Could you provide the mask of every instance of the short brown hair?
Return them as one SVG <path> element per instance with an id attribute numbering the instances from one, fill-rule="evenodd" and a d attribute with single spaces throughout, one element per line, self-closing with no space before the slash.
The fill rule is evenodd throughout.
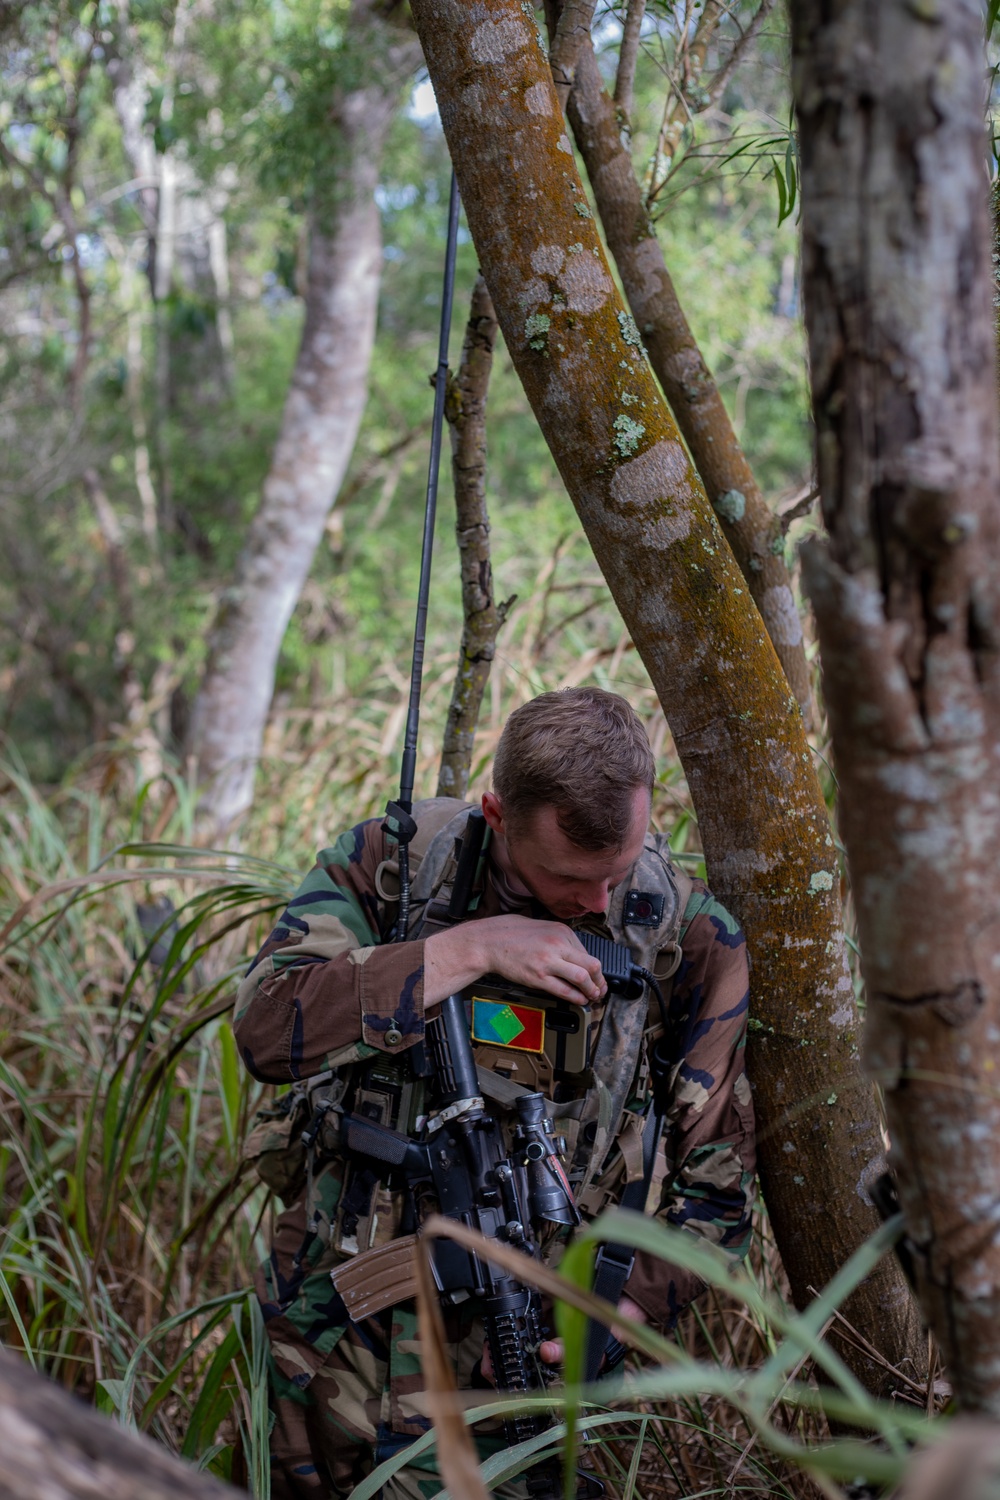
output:
<path id="1" fill-rule="evenodd" d="M 588 853 L 621 848 L 630 830 L 633 794 L 638 787 L 651 790 L 655 773 L 654 760 L 644 728 L 628 702 L 620 696 L 593 686 L 545 693 L 517 709 L 507 721 L 495 757 L 493 784 L 503 808 L 505 822 L 518 832 L 540 806 L 554 806 L 559 827 L 570 841 Z"/>

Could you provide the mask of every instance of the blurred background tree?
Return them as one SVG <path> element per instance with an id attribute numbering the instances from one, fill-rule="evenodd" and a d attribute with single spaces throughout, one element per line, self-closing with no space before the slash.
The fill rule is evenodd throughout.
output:
<path id="1" fill-rule="evenodd" d="M 142 777 L 184 746 L 216 608 L 232 583 L 273 455 L 303 319 L 311 188 L 348 8 L 325 0 L 294 5 L 64 3 L 23 6 L 3 29 L 0 420 L 3 439 L 0 598 L 3 727 L 40 780 L 55 781 L 97 745 L 143 745 Z M 778 223 L 773 163 L 786 172 L 788 96 L 784 23 L 772 17 L 758 30 L 716 100 L 684 123 L 668 176 L 660 137 L 664 107 L 697 17 L 649 11 L 635 80 L 632 157 L 652 184 L 660 237 L 686 311 L 764 491 L 774 499 L 793 497 L 808 482 L 809 452 L 793 223 Z M 447 182 L 446 155 L 428 84 L 417 80 L 393 121 L 376 192 L 385 250 L 370 391 L 351 466 L 276 660 L 273 728 L 369 681 L 373 664 L 406 658 L 416 558 Z M 582 586 L 579 639 L 592 644 L 614 630 L 613 610 L 585 581 L 591 571 L 574 516 L 502 349 L 490 404 L 488 489 L 499 595 L 520 594 L 560 546 L 559 589 Z M 439 549 L 432 628 L 442 639 L 458 640 L 458 565 L 447 545 Z M 755 6 L 725 15 L 710 41 L 713 73 L 736 46 Z M 598 52 L 613 77 L 621 19 L 609 10 L 595 24 Z M 458 307 L 466 301 L 477 268 L 468 242 L 460 250 Z M 540 642 L 549 656 L 563 645 L 549 618 Z"/>

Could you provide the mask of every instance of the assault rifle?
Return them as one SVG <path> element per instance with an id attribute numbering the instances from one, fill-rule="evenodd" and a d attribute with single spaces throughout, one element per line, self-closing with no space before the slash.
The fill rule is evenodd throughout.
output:
<path id="1" fill-rule="evenodd" d="M 582 1221 L 541 1093 L 519 1090 L 513 1097 L 514 1120 L 508 1146 L 500 1123 L 482 1096 L 462 995 L 449 996 L 426 1026 L 428 1112 L 414 1138 L 358 1113 L 346 1112 L 339 1119 L 340 1146 L 347 1158 L 384 1176 L 402 1178 L 419 1222 L 428 1207 L 477 1230 L 485 1237 L 537 1258 L 545 1224 L 574 1226 Z M 497 1388 L 502 1394 L 514 1396 L 544 1390 L 553 1373 L 540 1362 L 539 1346 L 544 1335 L 542 1301 L 537 1291 L 449 1240 L 436 1240 L 431 1267 L 443 1304 L 477 1299 Z M 339 1266 L 332 1276 L 353 1317 L 363 1316 L 412 1294 L 413 1235 Z M 600 960 L 611 992 L 635 1001 L 642 995 L 645 975 L 633 965 L 627 948 L 582 932 L 583 945 Z M 533 1500 L 548 1500 L 562 1493 L 557 1462 L 537 1464 L 526 1476 Z M 512 1446 L 538 1435 L 550 1424 L 543 1414 L 515 1413 L 504 1419 L 506 1440 Z M 593 1374 L 606 1353 L 611 1364 L 625 1351 L 598 1325 L 592 1325 Z M 601 1253 L 621 1251 L 620 1276 L 598 1291 L 616 1302 L 632 1259 L 623 1247 L 605 1246 Z M 581 1495 L 599 1496 L 604 1488 L 589 1476 L 581 1475 Z M 658 1119 L 649 1131 L 649 1160 L 660 1132 Z"/>
<path id="2" fill-rule="evenodd" d="M 581 1221 L 541 1094 L 524 1091 L 515 1100 L 515 1118 L 509 1151 L 500 1125 L 481 1095 L 462 997 L 455 994 L 442 1002 L 439 1014 L 427 1022 L 429 1112 L 416 1140 L 360 1115 L 344 1114 L 340 1120 L 341 1146 L 348 1158 L 401 1174 L 416 1203 L 432 1201 L 441 1214 L 478 1230 L 483 1236 L 537 1257 L 539 1230 L 544 1222 L 571 1225 Z M 548 1375 L 537 1354 L 544 1331 L 540 1294 L 449 1240 L 436 1243 L 431 1267 L 442 1301 L 454 1304 L 474 1297 L 480 1307 L 497 1390 L 514 1396 L 544 1389 Z M 509 1445 L 534 1437 L 548 1425 L 546 1417 L 514 1412 L 503 1424 Z M 528 1476 L 529 1492 L 539 1498 L 560 1493 L 557 1466 L 537 1465 Z M 345 1290 L 345 1279 L 336 1274 L 338 1290 Z"/>

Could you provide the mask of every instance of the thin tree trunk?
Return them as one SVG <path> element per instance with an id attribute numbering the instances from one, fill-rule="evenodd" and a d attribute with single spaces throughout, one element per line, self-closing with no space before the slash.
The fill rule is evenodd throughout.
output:
<path id="1" fill-rule="evenodd" d="M 456 504 L 456 531 L 461 564 L 463 624 L 458 666 L 447 718 L 436 796 L 466 797 L 476 726 L 495 651 L 496 639 L 512 600 L 495 605 L 490 554 L 490 530 L 486 499 L 486 403 L 498 325 L 490 296 L 481 274 L 474 286 L 458 376 L 450 381 L 445 411 L 451 428 L 452 462 Z"/>
<path id="2" fill-rule="evenodd" d="M 223 602 L 211 637 L 208 666 L 193 709 L 189 746 L 203 790 L 200 811 L 204 827 L 223 830 L 249 808 L 281 643 L 351 456 L 366 400 L 368 372 L 374 340 L 381 265 L 380 221 L 374 196 L 384 143 L 403 83 L 416 69 L 420 52 L 414 35 L 385 19 L 373 0 L 359 0 L 352 13 L 346 43 L 362 74 L 354 86 L 333 103 L 328 157 L 316 167 L 310 226 L 305 326 L 272 462 L 234 583 Z"/>
<path id="3" fill-rule="evenodd" d="M 591 28 L 596 0 L 564 0 L 552 36 L 549 61 L 560 107 L 564 111 L 573 83 L 577 62 L 583 48 L 590 43 Z"/>
<path id="4" fill-rule="evenodd" d="M 508 349 L 607 580 L 666 711 L 694 799 L 713 887 L 747 927 L 755 974 L 752 1073 L 761 1128 L 761 1175 L 778 1243 L 801 1306 L 878 1222 L 864 1189 L 865 1172 L 880 1153 L 879 1124 L 871 1085 L 862 1073 L 855 1043 L 857 1021 L 840 918 L 837 858 L 798 708 L 616 292 L 571 156 L 545 55 L 518 0 L 495 0 L 488 12 L 474 11 L 459 0 L 413 0 L 412 7 L 460 184 L 468 222 Z M 848 1306 L 847 1317 L 892 1362 L 920 1366 L 925 1345 L 901 1274 L 885 1260 Z M 863 1355 L 845 1352 L 872 1388 L 883 1384 L 883 1373 Z"/>
<path id="5" fill-rule="evenodd" d="M 229 1486 L 192 1467 L 143 1435 L 127 1432 L 29 1368 L 25 1362 L 5 1350 L 0 1350 L 0 1500 L 225 1500 L 237 1493 Z"/>
<path id="6" fill-rule="evenodd" d="M 645 0 L 628 0 L 615 84 L 614 101 L 624 120 L 625 124 L 629 129 L 633 105 L 634 79 L 638 58 L 642 24 L 645 13 Z"/>
<path id="7" fill-rule="evenodd" d="M 804 280 L 821 494 L 829 536 L 804 552 L 805 579 L 816 613 L 841 798 L 840 823 L 848 852 L 868 996 L 866 1062 L 884 1089 L 895 1164 L 921 1301 L 964 1408 L 1000 1416 L 1000 774 L 997 749 L 1000 726 L 1000 463 L 983 105 L 982 8 L 976 0 L 927 11 L 901 0 L 792 1 L 794 68 L 802 157 Z"/>
<path id="8" fill-rule="evenodd" d="M 583 157 L 609 247 L 614 259 L 642 342 L 761 616 L 807 723 L 811 721 L 811 688 L 801 625 L 784 556 L 784 540 L 780 523 L 767 505 L 734 432 L 730 418 L 681 307 L 652 224 L 644 206 L 629 152 L 622 142 L 616 107 L 604 88 L 593 47 L 588 38 L 578 58 L 568 112 L 575 139 Z"/>

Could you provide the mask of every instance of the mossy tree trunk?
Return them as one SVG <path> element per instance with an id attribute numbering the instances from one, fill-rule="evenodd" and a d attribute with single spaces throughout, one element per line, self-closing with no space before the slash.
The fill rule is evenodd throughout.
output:
<path id="1" fill-rule="evenodd" d="M 836 853 L 799 711 L 759 616 L 645 358 L 635 324 L 617 294 L 579 178 L 534 17 L 521 0 L 493 0 L 489 8 L 454 0 L 411 0 L 477 253 L 510 354 L 610 587 L 668 716 L 693 796 L 713 886 L 746 926 L 754 965 L 752 1078 L 761 1126 L 760 1155 L 764 1192 L 797 1302 L 806 1303 L 878 1221 L 865 1190 L 865 1174 L 882 1149 L 873 1089 L 861 1070 L 855 1039 L 857 1018 L 844 950 Z M 920 1363 L 923 1343 L 912 1304 L 895 1264 L 885 1260 L 848 1306 L 847 1316 L 892 1363 Z M 883 1372 L 861 1354 L 849 1356 L 869 1386 L 880 1386 Z"/>
<path id="2" fill-rule="evenodd" d="M 232 1487 L 192 1467 L 144 1435 L 126 1431 L 34 1371 L 12 1353 L 0 1349 L 0 1495 L 8 1500 L 131 1500 L 225 1500 L 237 1493 Z"/>
<path id="3" fill-rule="evenodd" d="M 796 699 L 808 722 L 812 711 L 810 678 L 804 650 L 803 632 L 784 555 L 784 538 L 779 520 L 769 508 L 734 431 L 720 393 L 681 307 L 626 147 L 615 102 L 605 88 L 589 35 L 579 48 L 567 112 L 575 140 L 583 158 L 609 248 L 615 260 L 628 303 L 655 372 L 753 598 L 761 614 Z M 715 13 L 706 9 L 698 35 L 710 35 Z M 553 16 L 559 0 L 548 0 Z"/>
<path id="4" fill-rule="evenodd" d="M 917 6 L 908 1 L 792 0 L 794 73 L 801 139 L 804 283 L 821 490 L 828 537 L 804 551 L 804 578 L 815 608 L 868 997 L 866 1062 L 884 1088 L 895 1165 L 921 1301 L 963 1407 L 1000 1416 L 1000 662 L 1000 465 L 983 97 L 983 11 L 977 0 Z"/>

